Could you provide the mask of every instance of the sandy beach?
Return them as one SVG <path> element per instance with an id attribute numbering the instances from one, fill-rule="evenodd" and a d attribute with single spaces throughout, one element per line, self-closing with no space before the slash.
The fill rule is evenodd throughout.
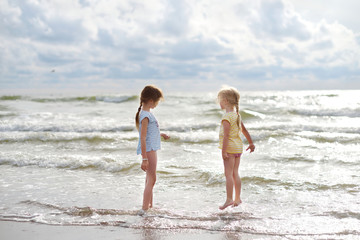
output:
<path id="1" fill-rule="evenodd" d="M 134 229 L 118 227 L 104 226 L 57 226 L 34 223 L 6 221 L 0 221 L 0 239 L 5 240 L 46 240 L 50 239 L 55 240 L 76 240 L 80 239 L 95 240 L 101 239 L 134 240 L 142 239 L 151 240 L 166 240 L 187 239 L 191 240 L 206 239 L 210 240 L 229 239 L 259 239 L 266 236 L 256 236 L 233 232 L 212 232 L 201 230 L 171 230 L 149 229 Z M 266 239 L 271 239 L 271 236 L 267 236 Z"/>

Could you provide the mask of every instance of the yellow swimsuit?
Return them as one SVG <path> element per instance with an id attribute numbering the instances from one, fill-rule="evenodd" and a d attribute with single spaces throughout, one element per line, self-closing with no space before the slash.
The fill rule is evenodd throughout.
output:
<path id="1" fill-rule="evenodd" d="M 222 149 L 223 145 L 224 130 L 223 125 L 223 121 L 228 121 L 230 124 L 229 143 L 226 152 L 231 154 L 242 153 L 243 151 L 243 143 L 240 137 L 241 127 L 239 128 L 237 124 L 237 118 L 238 116 L 236 112 L 228 112 L 223 115 L 223 116 L 221 120 L 221 126 L 219 136 L 219 148 Z M 241 116 L 239 116 L 240 120 L 239 124 L 241 124 Z"/>

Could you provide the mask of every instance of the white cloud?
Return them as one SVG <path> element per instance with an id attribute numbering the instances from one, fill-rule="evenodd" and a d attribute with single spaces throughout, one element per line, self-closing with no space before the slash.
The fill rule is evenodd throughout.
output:
<path id="1" fill-rule="evenodd" d="M 226 82 L 235 84 L 244 83 L 249 89 L 284 88 L 302 89 L 307 88 L 360 88 L 360 33 L 349 27 L 351 18 L 347 17 L 346 25 L 342 24 L 343 13 L 335 20 L 324 17 L 315 20 L 303 9 L 307 6 L 317 9 L 317 4 L 302 5 L 289 0 L 244 0 L 240 1 L 226 0 L 220 3 L 215 0 L 181 1 L 151 0 L 147 1 L 137 0 L 118 1 L 96 0 L 25 0 L 0 0 L 0 88 L 85 87 L 95 88 L 109 86 L 109 90 L 116 86 L 138 87 L 149 80 L 164 84 L 169 87 L 188 89 L 190 83 L 205 90 Z M 56 69 L 55 74 L 50 71 Z M 355 14 L 354 21 L 358 20 Z"/>
<path id="2" fill-rule="evenodd" d="M 254 34 L 259 37 L 269 38 L 273 39 L 277 41 L 286 40 L 286 38 L 292 38 L 301 41 L 305 41 L 310 39 L 311 35 L 308 28 L 307 24 L 292 8 L 292 7 L 284 2 L 280 1 L 268 0 L 270 1 L 254 1 L 260 4 L 252 13 L 250 24 L 249 24 L 252 29 Z"/>
<path id="3" fill-rule="evenodd" d="M 323 19 L 330 23 L 340 23 L 346 27 L 358 33 L 360 32 L 360 23 L 358 20 L 358 14 L 360 7 L 360 2 L 357 0 L 348 0 L 344 1 L 334 0 L 329 0 L 325 1 L 321 0 L 289 0 L 291 3 L 302 16 L 310 21 L 315 22 L 321 22 Z"/>

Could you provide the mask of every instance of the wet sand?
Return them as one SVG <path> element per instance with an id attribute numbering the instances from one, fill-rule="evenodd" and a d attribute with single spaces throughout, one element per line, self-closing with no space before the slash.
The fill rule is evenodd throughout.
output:
<path id="1" fill-rule="evenodd" d="M 265 236 L 256 236 L 233 232 L 213 232 L 201 230 L 175 230 L 171 229 L 167 230 L 153 229 L 135 229 L 107 226 L 66 226 L 48 225 L 35 223 L 7 221 L 0 221 L 0 240 L 46 240 L 50 239 L 55 240 L 76 240 L 80 239 L 95 240 L 103 239 L 130 240 L 136 240 L 140 239 L 149 240 L 177 240 L 187 239 L 192 240 L 205 239 L 209 240 L 232 239 L 259 239 Z"/>

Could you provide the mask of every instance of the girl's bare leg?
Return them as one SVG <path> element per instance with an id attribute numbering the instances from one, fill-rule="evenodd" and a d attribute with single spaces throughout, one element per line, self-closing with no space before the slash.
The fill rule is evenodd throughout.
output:
<path id="1" fill-rule="evenodd" d="M 149 204 L 149 208 L 152 208 L 153 204 L 153 194 L 152 192 Z M 145 182 L 145 186 L 146 188 L 147 179 Z"/>
<path id="2" fill-rule="evenodd" d="M 234 166 L 235 158 L 233 155 L 229 154 L 229 158 L 227 160 L 223 160 L 224 164 L 224 168 L 226 181 L 226 188 L 227 198 L 225 202 L 222 206 L 219 207 L 220 210 L 222 210 L 233 204 L 233 190 L 234 186 L 233 175 Z"/>
<path id="3" fill-rule="evenodd" d="M 153 206 L 153 193 L 152 193 L 149 205 L 149 208 L 152 208 Z"/>
<path id="4" fill-rule="evenodd" d="M 240 197 L 241 191 L 241 179 L 239 175 L 239 173 L 240 157 L 236 157 L 238 158 L 235 158 L 234 170 L 233 171 L 233 176 L 235 187 L 235 197 L 234 206 L 237 206 L 242 202 Z"/>
<path id="5" fill-rule="evenodd" d="M 146 180 L 144 192 L 143 197 L 143 204 L 142 209 L 144 210 L 148 210 L 150 205 L 152 206 L 153 202 L 153 188 L 155 184 L 156 180 L 156 178 L 157 156 L 156 151 L 150 151 L 152 152 L 147 152 L 147 155 L 149 163 L 148 168 L 146 172 Z"/>

